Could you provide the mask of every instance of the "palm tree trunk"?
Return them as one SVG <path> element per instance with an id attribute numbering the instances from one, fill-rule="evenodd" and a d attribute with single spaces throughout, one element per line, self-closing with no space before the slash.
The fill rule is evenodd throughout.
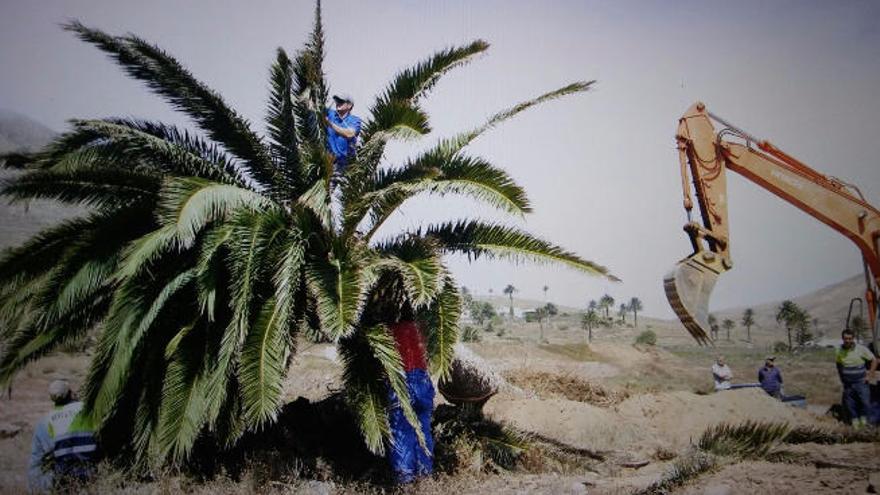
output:
<path id="1" fill-rule="evenodd" d="M 748 342 L 751 342 L 750 329 L 751 325 L 750 325 L 748 326 L 747 327 L 747 338 Z"/>
<path id="2" fill-rule="evenodd" d="M 789 327 L 785 327 L 787 328 L 788 344 L 788 349 L 790 353 L 792 349 L 792 343 L 791 328 Z"/>

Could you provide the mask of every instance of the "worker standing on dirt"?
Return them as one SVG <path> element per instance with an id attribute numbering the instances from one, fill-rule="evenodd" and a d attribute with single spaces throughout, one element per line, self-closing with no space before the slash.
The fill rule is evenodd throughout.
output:
<path id="1" fill-rule="evenodd" d="M 29 488 L 31 492 L 40 493 L 63 489 L 60 483 L 65 480 L 83 482 L 92 476 L 97 452 L 97 447 L 92 422 L 81 411 L 83 406 L 82 402 L 76 401 L 69 383 L 65 380 L 56 380 L 49 384 L 49 395 L 54 404 L 54 410 L 41 420 L 35 429 L 29 466 Z"/>
<path id="2" fill-rule="evenodd" d="M 758 380 L 763 390 L 773 397 L 782 400 L 782 390 L 783 378 L 780 369 L 775 366 L 775 356 L 768 356 L 765 360 L 765 365 L 759 369 L 758 376 Z"/>
<path id="3" fill-rule="evenodd" d="M 855 342 L 855 335 L 852 330 L 846 329 L 841 333 L 842 345 L 837 351 L 835 360 L 839 376 L 843 387 L 842 402 L 848 412 L 854 427 L 859 428 L 867 425 L 871 404 L 868 383 L 875 381 L 876 370 L 878 366 L 878 361 L 872 352 L 864 346 Z"/>
<path id="4" fill-rule="evenodd" d="M 326 114 L 327 149 L 331 152 L 334 158 L 334 174 L 342 174 L 350 162 L 354 160 L 358 135 L 360 134 L 362 124 L 361 119 L 351 113 L 354 103 L 353 98 L 346 94 L 333 95 L 336 108 L 328 108 Z"/>
<path id="5" fill-rule="evenodd" d="M 712 373 L 715 385 L 715 391 L 728 390 L 731 388 L 732 373 L 730 369 L 726 364 L 724 355 L 719 355 L 716 360 L 716 362 L 712 367 Z"/>

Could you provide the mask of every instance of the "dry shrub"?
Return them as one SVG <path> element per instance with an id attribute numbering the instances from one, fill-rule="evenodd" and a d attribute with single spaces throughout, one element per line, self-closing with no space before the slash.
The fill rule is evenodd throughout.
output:
<path id="1" fill-rule="evenodd" d="M 505 378 L 512 384 L 521 388 L 533 391 L 542 399 L 555 398 L 562 398 L 574 401 L 583 402 L 602 407 L 614 406 L 629 397 L 629 393 L 611 390 L 569 374 L 558 375 L 546 372 L 534 371 L 536 372 L 519 370 L 506 373 Z"/>

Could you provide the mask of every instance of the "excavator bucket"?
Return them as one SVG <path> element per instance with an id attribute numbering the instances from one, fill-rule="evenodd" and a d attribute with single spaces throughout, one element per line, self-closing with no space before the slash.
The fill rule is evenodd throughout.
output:
<path id="1" fill-rule="evenodd" d="M 708 263 L 703 260 L 709 252 L 695 254 L 678 262 L 674 268 L 664 277 L 664 287 L 667 298 L 672 308 L 689 333 L 702 345 L 711 345 L 712 341 L 709 336 L 708 305 L 713 288 L 721 271 L 713 267 L 714 259 Z"/>

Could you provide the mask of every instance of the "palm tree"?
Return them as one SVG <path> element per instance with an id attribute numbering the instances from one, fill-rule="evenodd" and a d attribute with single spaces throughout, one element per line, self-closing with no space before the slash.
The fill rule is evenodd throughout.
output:
<path id="1" fill-rule="evenodd" d="M 620 317 L 623 324 L 626 324 L 626 316 L 630 309 L 629 308 L 626 304 L 627 303 L 621 303 L 621 304 L 618 311 L 618 316 Z"/>
<path id="2" fill-rule="evenodd" d="M 777 323 L 783 323 L 787 332 L 789 350 L 793 349 L 792 344 L 792 329 L 794 328 L 797 317 L 800 310 L 799 306 L 790 300 L 785 300 L 777 309 L 776 319 Z"/>
<path id="3" fill-rule="evenodd" d="M 319 335 L 337 344 L 342 363 L 345 396 L 369 449 L 381 454 L 390 436 L 385 411 L 388 384 L 399 396 L 409 422 L 418 425 L 409 403 L 400 357 L 387 324 L 413 318 L 423 322 L 432 372 L 447 377 L 458 332 L 461 298 L 442 255 L 461 252 L 473 260 L 479 257 L 562 263 L 588 274 L 609 275 L 606 269 L 516 228 L 470 220 L 443 223 L 401 233 L 381 232 L 381 227 L 410 197 L 426 194 L 463 194 L 515 215 L 531 211 L 525 193 L 507 173 L 465 149 L 477 136 L 535 104 L 588 89 L 592 83 L 574 83 L 498 113 L 481 126 L 443 140 L 405 162 L 381 168 L 386 142 L 428 134 L 431 125 L 420 103 L 445 72 L 465 64 L 489 47 L 483 40 L 444 50 L 399 73 L 368 109 L 356 159 L 341 178 L 333 179 L 332 158 L 324 148 L 323 114 L 329 92 L 323 73 L 324 39 L 319 2 L 310 38 L 293 59 L 279 48 L 271 68 L 265 137 L 257 134 L 245 119 L 169 54 L 133 35 L 113 36 L 73 21 L 64 27 L 111 56 L 129 74 L 191 119 L 200 129 L 195 133 L 162 123 L 130 119 L 74 120 L 70 129 L 38 153 L 6 157 L 6 166 L 24 170 L 1 191 L 14 200 L 51 199 L 86 207 L 86 214 L 45 230 L 0 257 L 0 385 L 6 384 L 27 364 L 96 327 L 100 333 L 83 391 L 86 412 L 96 421 L 107 452 L 132 451 L 137 459 L 157 458 L 176 463 L 187 458 L 197 437 L 207 432 L 224 446 L 274 421 L 282 404 L 282 386 L 298 334 Z M 332 215 L 330 205 L 338 190 L 341 216 Z"/>
<path id="4" fill-rule="evenodd" d="M 589 308 L 586 313 L 582 316 L 581 323 L 581 328 L 588 330 L 588 342 L 592 342 L 592 329 L 600 322 L 600 318 L 595 308 Z"/>
<path id="5" fill-rule="evenodd" d="M 614 306 L 615 301 L 613 297 L 608 294 L 604 294 L 600 299 L 599 303 L 600 307 L 604 310 L 606 319 L 610 319 L 609 309 Z"/>
<path id="6" fill-rule="evenodd" d="M 514 316 L 513 303 L 513 294 L 518 291 L 512 284 L 508 284 L 503 290 L 503 293 L 509 296 L 509 316 L 512 321 Z"/>
<path id="7" fill-rule="evenodd" d="M 643 310 L 643 305 L 639 298 L 635 297 L 632 297 L 629 304 L 629 309 L 633 312 L 634 318 L 634 325 L 637 329 L 638 325 L 638 322 L 637 318 L 638 312 Z"/>
<path id="8" fill-rule="evenodd" d="M 717 339 L 718 330 L 717 319 L 714 314 L 709 314 L 707 320 L 710 327 L 710 331 L 713 339 Z"/>
<path id="9" fill-rule="evenodd" d="M 724 319 L 722 323 L 722 327 L 726 330 L 726 337 L 727 341 L 730 341 L 730 332 L 735 326 L 736 325 L 734 321 L 730 319 Z"/>
<path id="10" fill-rule="evenodd" d="M 754 312 L 752 308 L 747 308 L 742 315 L 741 324 L 747 328 L 747 338 L 748 342 L 751 342 L 750 329 L 755 323 L 754 318 Z"/>
<path id="11" fill-rule="evenodd" d="M 590 300 L 588 304 L 588 310 L 592 310 L 597 311 L 599 307 L 598 302 L 597 304 L 596 300 Z"/>
<path id="12" fill-rule="evenodd" d="M 544 285 L 542 289 L 543 290 L 545 303 L 547 303 L 547 293 L 549 289 L 549 286 L 545 285 Z"/>

